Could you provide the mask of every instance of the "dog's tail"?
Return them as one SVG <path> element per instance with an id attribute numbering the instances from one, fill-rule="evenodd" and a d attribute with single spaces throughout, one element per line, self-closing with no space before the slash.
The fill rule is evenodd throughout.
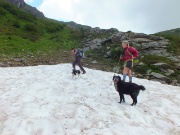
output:
<path id="1" fill-rule="evenodd" d="M 140 90 L 144 91 L 145 89 L 145 87 L 141 85 L 138 86 Z"/>

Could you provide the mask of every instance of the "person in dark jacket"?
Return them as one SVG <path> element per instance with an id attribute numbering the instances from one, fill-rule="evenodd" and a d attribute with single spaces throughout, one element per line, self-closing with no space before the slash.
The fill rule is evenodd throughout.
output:
<path id="1" fill-rule="evenodd" d="M 127 74 L 128 74 L 129 78 L 129 82 L 132 82 L 132 73 L 133 63 L 133 59 L 138 57 L 138 51 L 134 48 L 129 46 L 129 45 L 128 41 L 124 41 L 122 44 L 122 46 L 124 50 L 124 56 L 120 56 L 120 59 L 124 61 L 123 77 L 123 81 L 125 82 Z"/>
<path id="2" fill-rule="evenodd" d="M 85 74 L 86 72 L 83 67 L 81 63 L 82 56 L 79 54 L 79 50 L 74 48 L 71 49 L 71 50 L 73 54 L 75 59 L 73 63 L 72 64 L 74 70 L 76 70 L 75 68 L 75 64 L 76 66 L 77 64 L 83 73 L 81 74 Z"/>

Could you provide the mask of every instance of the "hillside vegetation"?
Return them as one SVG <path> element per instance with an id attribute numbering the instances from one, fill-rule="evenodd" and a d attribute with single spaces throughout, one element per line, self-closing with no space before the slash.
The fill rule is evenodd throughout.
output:
<path id="1" fill-rule="evenodd" d="M 180 28 L 176 28 L 178 29 L 174 29 L 161 32 L 157 33 L 156 35 L 162 36 L 170 40 L 170 44 L 168 49 L 169 51 L 174 53 L 180 55 Z"/>
<path id="2" fill-rule="evenodd" d="M 71 29 L 65 25 L 57 21 L 48 19 L 39 19 L 28 13 L 27 13 L 20 9 L 8 3 L 4 2 L 0 2 L 0 56 L 0 60 L 16 58 L 20 58 L 22 57 L 27 59 L 30 58 L 40 58 L 45 56 L 55 56 L 60 57 L 60 54 L 65 51 L 70 49 L 72 47 L 76 47 L 81 37 L 80 31 Z"/>

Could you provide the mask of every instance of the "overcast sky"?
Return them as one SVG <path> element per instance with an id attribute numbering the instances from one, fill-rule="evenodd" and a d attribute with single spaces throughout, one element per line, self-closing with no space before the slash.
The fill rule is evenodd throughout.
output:
<path id="1" fill-rule="evenodd" d="M 65 21 L 73 21 L 80 24 L 88 25 L 92 27 L 98 27 L 107 29 L 110 28 L 116 28 L 120 31 L 126 32 L 130 30 L 136 32 L 150 34 L 158 32 L 175 28 L 180 28 L 180 0 L 25 0 L 26 3 L 35 7 L 39 10 L 43 12 L 46 17 L 58 20 Z"/>

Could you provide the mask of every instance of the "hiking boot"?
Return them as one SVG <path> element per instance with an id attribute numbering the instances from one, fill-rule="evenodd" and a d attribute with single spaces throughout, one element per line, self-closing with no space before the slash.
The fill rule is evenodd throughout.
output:
<path id="1" fill-rule="evenodd" d="M 85 71 L 84 70 L 82 74 L 85 74 L 87 72 Z"/>

